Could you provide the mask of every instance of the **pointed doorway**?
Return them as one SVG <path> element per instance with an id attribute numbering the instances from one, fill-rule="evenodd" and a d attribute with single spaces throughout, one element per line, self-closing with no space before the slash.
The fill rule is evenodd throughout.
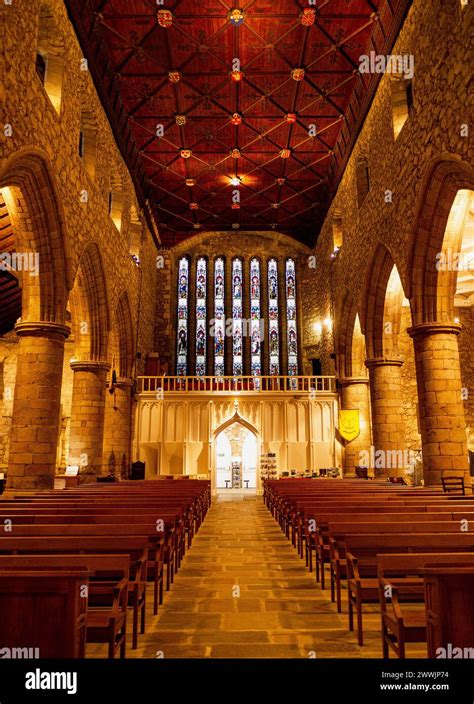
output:
<path id="1" fill-rule="evenodd" d="M 235 417 L 216 431 L 214 444 L 215 448 L 215 488 L 218 493 L 256 493 L 258 486 L 258 480 L 257 469 L 259 456 L 257 436 L 253 428 L 239 417 Z"/>

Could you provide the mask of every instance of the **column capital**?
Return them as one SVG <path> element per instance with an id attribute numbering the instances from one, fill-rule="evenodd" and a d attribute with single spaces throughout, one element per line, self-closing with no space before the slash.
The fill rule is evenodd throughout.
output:
<path id="1" fill-rule="evenodd" d="M 70 366 L 73 371 L 86 371 L 90 372 L 99 371 L 104 371 L 106 372 L 110 370 L 111 366 L 110 364 L 104 361 L 78 360 L 70 362 Z"/>
<path id="2" fill-rule="evenodd" d="M 463 327 L 459 323 L 439 322 L 432 322 L 422 323 L 407 329 L 407 333 L 413 338 L 420 336 L 426 336 L 436 334 L 450 334 L 459 335 Z"/>
<path id="3" fill-rule="evenodd" d="M 346 377 L 337 379 L 339 386 L 348 386 L 358 384 L 364 384 L 368 385 L 370 380 L 369 381 L 369 377 Z"/>
<path id="4" fill-rule="evenodd" d="M 65 340 L 70 335 L 71 331 L 69 327 L 59 323 L 44 321 L 34 322 L 26 321 L 22 321 L 16 324 L 15 329 L 16 334 L 20 337 L 39 337 L 52 339 Z"/>
<path id="5" fill-rule="evenodd" d="M 365 365 L 368 369 L 377 367 L 388 366 L 393 366 L 400 367 L 404 364 L 404 360 L 399 358 L 391 358 L 393 359 L 382 357 L 375 358 L 369 359 L 365 361 Z"/>

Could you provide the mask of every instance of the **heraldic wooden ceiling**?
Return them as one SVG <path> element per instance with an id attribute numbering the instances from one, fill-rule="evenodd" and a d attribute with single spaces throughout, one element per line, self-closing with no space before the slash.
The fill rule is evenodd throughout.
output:
<path id="1" fill-rule="evenodd" d="M 170 246 L 202 230 L 279 230 L 311 245 L 314 241 L 381 76 L 358 73 L 359 55 L 374 51 L 378 54 L 389 53 L 411 1 L 407 0 L 228 0 L 65 0 L 116 137 L 149 218 L 154 218 L 162 244 Z"/>

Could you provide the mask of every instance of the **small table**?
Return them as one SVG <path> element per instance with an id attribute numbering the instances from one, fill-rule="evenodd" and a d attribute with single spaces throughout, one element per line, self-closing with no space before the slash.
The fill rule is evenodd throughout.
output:
<path id="1" fill-rule="evenodd" d="M 251 480 L 244 480 L 244 482 L 246 485 L 246 489 L 250 488 L 249 487 L 249 481 Z"/>
<path id="2" fill-rule="evenodd" d="M 225 480 L 226 489 L 229 489 L 230 480 Z"/>

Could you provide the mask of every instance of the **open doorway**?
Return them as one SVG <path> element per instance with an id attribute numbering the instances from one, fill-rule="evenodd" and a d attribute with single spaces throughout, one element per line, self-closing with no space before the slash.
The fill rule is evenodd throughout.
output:
<path id="1" fill-rule="evenodd" d="M 244 425 L 236 421 L 217 434 L 215 441 L 216 463 L 216 487 L 218 492 L 230 491 L 239 492 L 255 492 L 257 487 L 257 470 L 258 452 L 256 435 Z"/>

